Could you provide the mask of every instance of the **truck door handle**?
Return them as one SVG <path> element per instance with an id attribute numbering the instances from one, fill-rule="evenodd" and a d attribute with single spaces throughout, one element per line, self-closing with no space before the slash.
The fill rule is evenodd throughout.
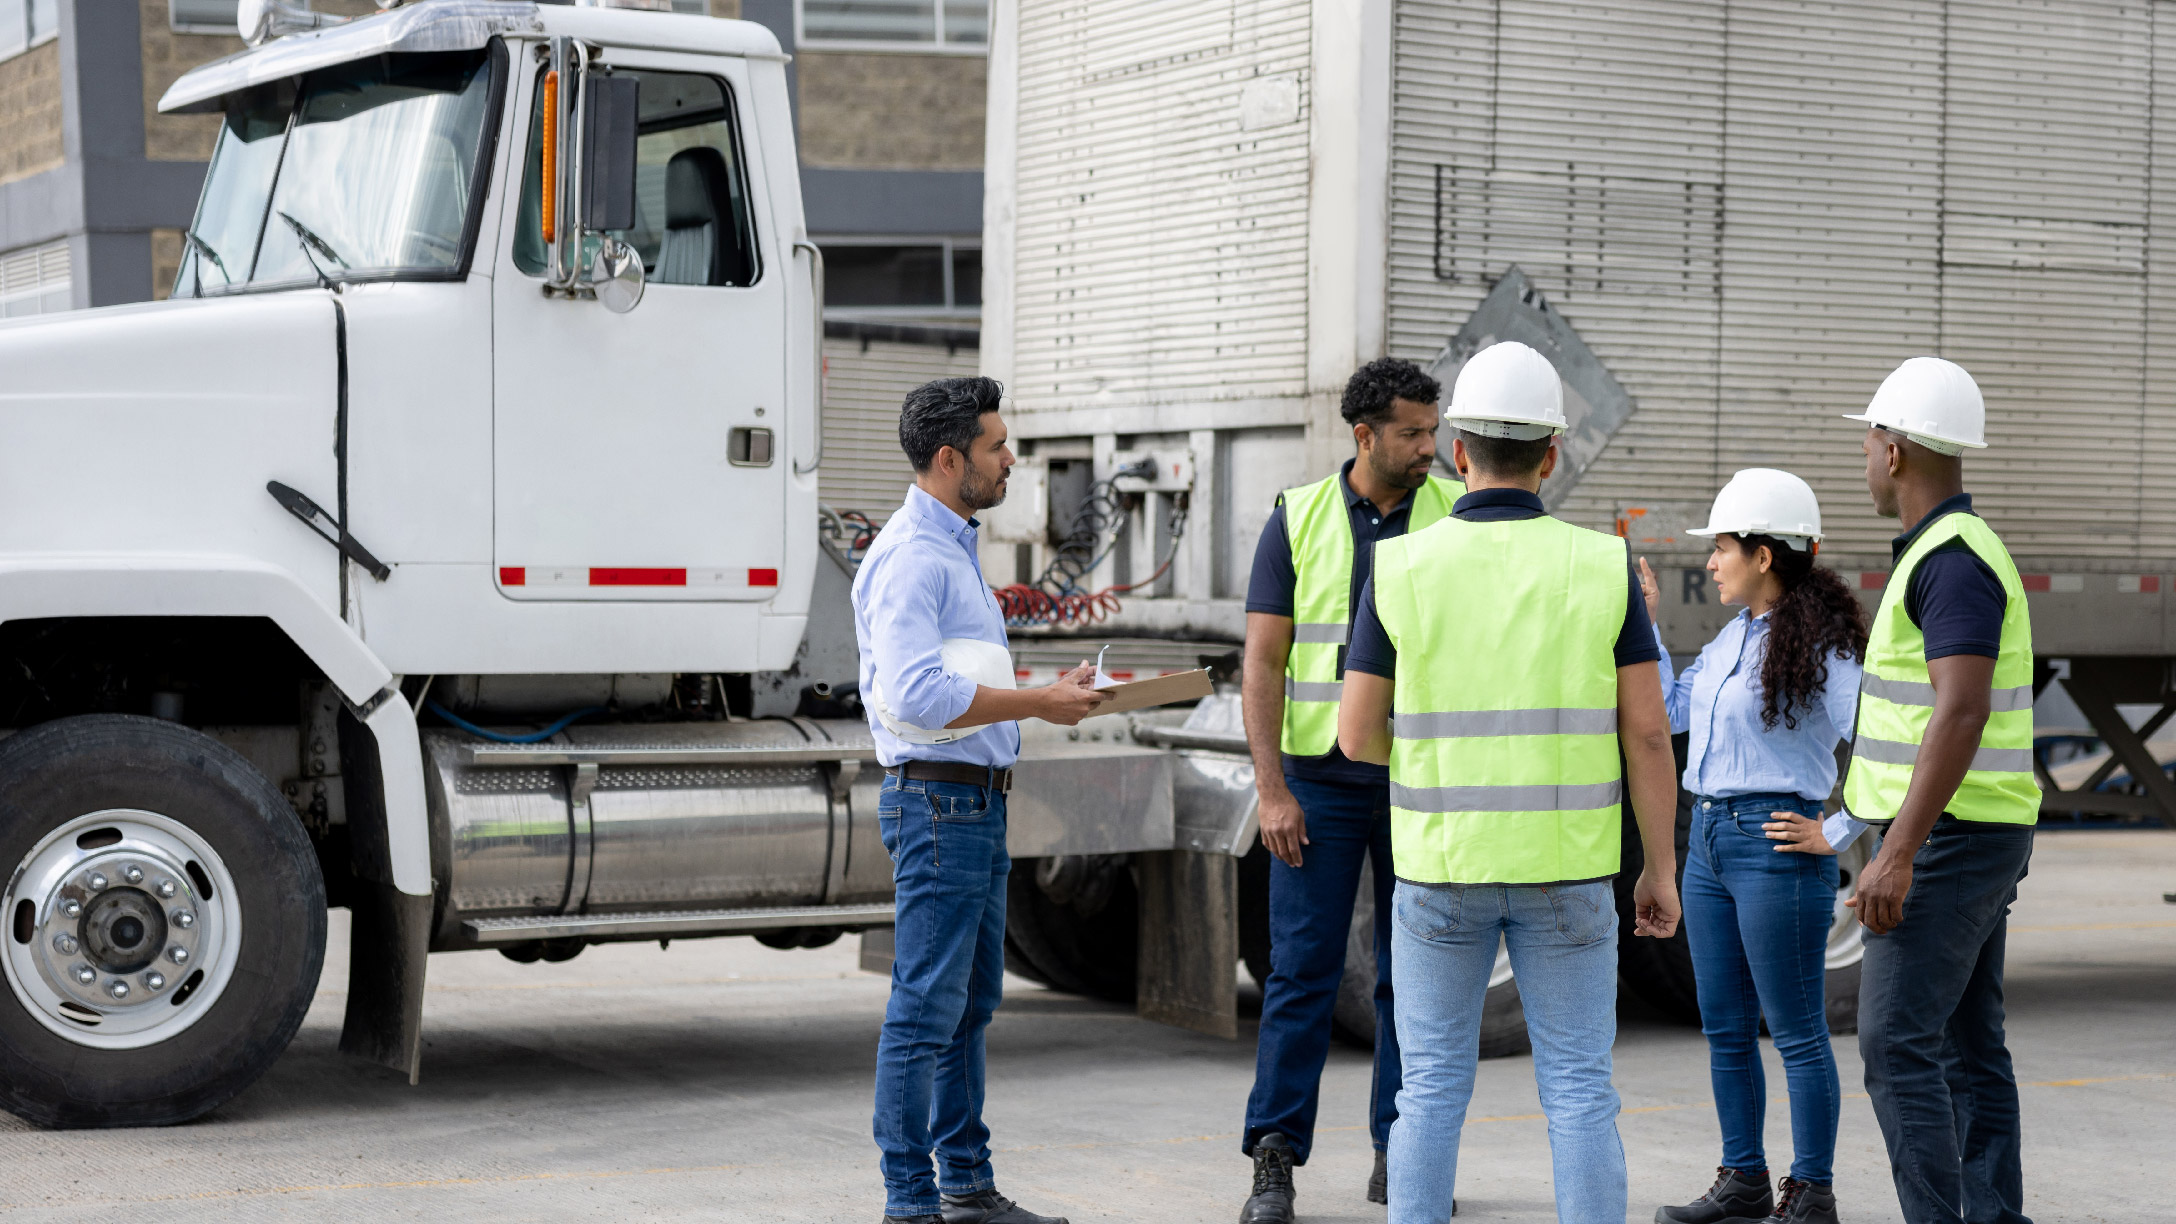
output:
<path id="1" fill-rule="evenodd" d="M 390 577 L 390 568 L 378 559 L 346 532 L 345 528 L 308 496 L 280 482 L 272 481 L 267 484 L 267 490 L 281 506 L 334 546 L 338 552 L 360 565 L 381 583 Z"/>
<path id="2" fill-rule="evenodd" d="M 821 251 L 814 243 L 803 240 L 793 243 L 794 252 L 808 251 L 812 262 L 813 330 L 812 334 L 815 440 L 814 458 L 805 466 L 796 461 L 794 471 L 797 475 L 815 472 L 821 466 L 823 451 L 823 382 L 824 360 L 822 349 L 824 330 L 825 269 Z"/>

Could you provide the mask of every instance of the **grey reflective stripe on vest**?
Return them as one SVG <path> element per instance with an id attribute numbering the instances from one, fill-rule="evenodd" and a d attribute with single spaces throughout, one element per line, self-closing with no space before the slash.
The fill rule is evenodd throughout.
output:
<path id="1" fill-rule="evenodd" d="M 1580 785 L 1531 785 L 1412 787 L 1393 780 L 1390 786 L 1392 807 L 1423 813 L 1584 811 L 1620 803 L 1622 789 L 1620 781 Z"/>
<path id="2" fill-rule="evenodd" d="M 1287 677 L 1285 681 L 1285 697 L 1293 701 L 1337 703 L 1341 700 L 1342 682 L 1301 682 Z"/>
<path id="3" fill-rule="evenodd" d="M 1396 721 L 1394 734 L 1400 739 L 1433 739 L 1544 735 L 1608 735 L 1617 732 L 1617 710 L 1613 709 L 1550 708 L 1524 710 L 1424 712 L 1401 714 Z"/>
<path id="4" fill-rule="evenodd" d="M 1920 745 L 1861 736 L 1853 744 L 1853 757 L 1876 763 L 1909 766 L 1917 764 Z M 1982 746 L 1975 751 L 1969 770 L 1984 772 L 2030 773 L 2033 768 L 2033 754 L 2030 748 L 2005 749 Z"/>
<path id="5" fill-rule="evenodd" d="M 1932 683 L 1889 679 L 1867 674 L 1862 677 L 1862 692 L 1896 704 L 1932 708 L 1935 704 L 1935 689 Z M 2011 688 L 1992 689 L 1990 693 L 1990 712 L 2012 712 L 2033 708 L 2033 687 L 2028 684 Z"/>
<path id="6" fill-rule="evenodd" d="M 1346 645 L 1348 640 L 1348 627 L 1342 623 L 1295 622 L 1292 642 L 1310 644 Z"/>

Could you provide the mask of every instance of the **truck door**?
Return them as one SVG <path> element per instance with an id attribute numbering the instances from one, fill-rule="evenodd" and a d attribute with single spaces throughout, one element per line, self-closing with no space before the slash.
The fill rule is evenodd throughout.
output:
<path id="1" fill-rule="evenodd" d="M 601 70 L 639 78 L 638 197 L 635 227 L 614 234 L 640 252 L 649 279 L 636 308 L 617 315 L 593 300 L 546 297 L 540 211 L 540 67 L 530 63 L 514 131 L 525 136 L 516 216 L 503 241 L 494 294 L 494 545 L 496 577 L 503 595 L 522 600 L 766 600 L 776 594 L 784 551 L 786 337 L 785 284 L 789 276 L 751 171 L 752 126 L 743 122 L 746 75 L 736 60 L 615 52 Z"/>

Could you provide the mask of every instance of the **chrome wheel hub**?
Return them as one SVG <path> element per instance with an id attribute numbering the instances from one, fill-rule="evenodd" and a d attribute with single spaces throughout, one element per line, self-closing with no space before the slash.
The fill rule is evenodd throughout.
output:
<path id="1" fill-rule="evenodd" d="M 233 879 L 209 844 L 187 827 L 161 814 L 137 810 L 106 810 L 72 819 L 50 833 L 17 866 L 4 897 L 6 978 L 17 999 L 49 1029 L 81 1045 L 110 1049 L 142 1047 L 171 1037 L 200 1019 L 224 989 L 239 951 L 241 917 Z"/>

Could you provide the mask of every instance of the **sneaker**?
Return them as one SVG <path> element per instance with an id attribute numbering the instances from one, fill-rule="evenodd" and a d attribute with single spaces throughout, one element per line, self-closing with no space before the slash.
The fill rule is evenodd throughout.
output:
<path id="1" fill-rule="evenodd" d="M 942 1211 L 941 1224 L 1069 1224 L 1065 1217 L 1048 1217 L 1023 1209 L 993 1188 L 964 1195 L 941 1193 Z"/>
<path id="2" fill-rule="evenodd" d="M 1725 1224 L 1839 1224 L 1832 1186 L 1802 1182 L 1787 1176 L 1780 1181 L 1780 1194 L 1772 1212 L 1764 1217 L 1740 1217 Z"/>
<path id="3" fill-rule="evenodd" d="M 1765 1171 L 1753 1174 L 1721 1166 L 1716 1183 L 1704 1194 L 1687 1205 L 1659 1207 L 1654 1218 L 1656 1224 L 1733 1224 L 1749 1218 L 1755 1221 L 1763 1219 L 1775 1208 L 1768 1177 Z"/>
<path id="4" fill-rule="evenodd" d="M 1289 1138 L 1279 1133 L 1267 1133 L 1256 1139 L 1253 1152 L 1254 1174 L 1252 1190 L 1240 1216 L 1240 1224 L 1295 1224 L 1294 1202 L 1295 1193 L 1292 1175 L 1295 1159 Z"/>

